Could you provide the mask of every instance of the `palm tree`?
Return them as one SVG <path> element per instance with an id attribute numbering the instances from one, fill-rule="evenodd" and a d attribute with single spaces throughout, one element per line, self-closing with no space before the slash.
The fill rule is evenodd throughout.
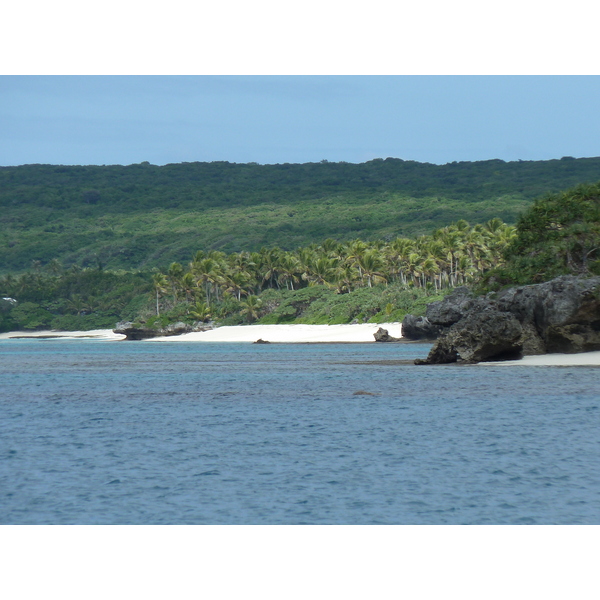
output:
<path id="1" fill-rule="evenodd" d="M 234 295 L 240 302 L 242 294 L 246 295 L 249 293 L 248 288 L 251 281 L 251 276 L 248 272 L 241 269 L 237 270 L 231 270 L 223 277 L 225 292 Z"/>
<path id="2" fill-rule="evenodd" d="M 251 322 L 257 319 L 259 315 L 259 310 L 262 305 L 262 300 L 254 295 L 249 295 L 245 300 L 240 302 L 240 306 L 243 307 L 239 314 L 246 315 L 248 321 Z"/>
<path id="3" fill-rule="evenodd" d="M 207 303 L 201 301 L 197 301 L 190 309 L 188 313 L 191 317 L 197 320 L 204 322 L 208 321 L 211 317 L 211 308 L 205 304 Z"/>
<path id="4" fill-rule="evenodd" d="M 85 302 L 81 297 L 81 296 L 77 294 L 73 294 L 70 299 L 67 300 L 67 304 L 71 310 L 73 310 L 78 316 L 82 315 L 85 311 L 86 307 Z"/>
<path id="5" fill-rule="evenodd" d="M 159 296 L 167 292 L 168 283 L 169 283 L 167 278 L 164 274 L 159 272 L 152 275 L 153 286 L 156 294 L 156 315 L 159 316 L 160 315 L 159 302 Z"/>
<path id="6" fill-rule="evenodd" d="M 384 250 L 385 265 L 392 279 L 399 277 L 401 283 L 406 284 L 407 282 L 405 271 L 405 267 L 408 256 L 414 247 L 414 241 L 406 238 L 397 238 L 390 243 Z"/>
<path id="7" fill-rule="evenodd" d="M 85 298 L 83 302 L 84 311 L 89 314 L 93 314 L 99 307 L 99 303 L 96 297 L 90 295 Z"/>
<path id="8" fill-rule="evenodd" d="M 457 270 L 458 260 L 464 249 L 463 234 L 454 225 L 442 228 L 435 231 L 432 236 L 434 239 L 439 241 L 443 249 L 445 256 L 445 269 L 441 266 L 443 279 L 449 287 L 455 287 L 457 279 Z M 442 285 L 442 276 L 439 281 Z"/>
<path id="9" fill-rule="evenodd" d="M 423 261 L 421 265 L 422 285 L 423 289 L 427 287 L 427 280 L 433 283 L 436 290 L 437 290 L 437 285 L 435 279 L 435 275 L 439 272 L 439 268 L 435 260 L 431 256 L 427 256 Z"/>
<path id="10" fill-rule="evenodd" d="M 342 253 L 343 249 L 343 245 L 336 241 L 328 237 L 321 245 L 320 250 L 330 258 L 341 258 Z"/>
<path id="11" fill-rule="evenodd" d="M 301 264 L 297 257 L 290 253 L 286 253 L 279 259 L 279 269 L 280 273 L 279 280 L 292 290 L 294 290 L 294 283 L 299 281 L 298 273 L 301 271 Z"/>
<path id="12" fill-rule="evenodd" d="M 176 304 L 178 301 L 178 292 L 181 287 L 181 280 L 184 274 L 184 270 L 183 266 L 179 263 L 173 262 L 168 269 L 166 277 L 170 285 L 173 296 L 173 302 Z"/>
<path id="13" fill-rule="evenodd" d="M 496 228 L 490 233 L 489 244 L 491 255 L 491 266 L 494 267 L 499 266 L 503 261 L 503 256 L 505 251 L 509 245 L 517 236 L 517 231 L 516 227 L 502 223 L 502 226 Z"/>
<path id="14" fill-rule="evenodd" d="M 346 254 L 346 259 L 350 264 L 357 265 L 361 279 L 362 279 L 362 271 L 361 267 L 358 263 L 359 258 L 366 252 L 368 246 L 363 240 L 356 239 L 346 244 L 345 252 Z"/>
<path id="15" fill-rule="evenodd" d="M 466 253 L 459 258 L 457 270 L 457 283 L 463 285 L 471 280 L 476 271 L 476 270 L 470 258 Z"/>
<path id="16" fill-rule="evenodd" d="M 309 285 L 325 285 L 328 287 L 333 287 L 330 282 L 335 279 L 335 270 L 338 260 L 324 257 L 320 257 L 309 261 L 309 264 L 305 265 L 305 270 L 301 278 L 308 281 Z"/>
<path id="17" fill-rule="evenodd" d="M 262 273 L 262 282 L 268 282 L 269 287 L 275 287 L 280 288 L 278 280 L 278 277 L 280 273 L 279 268 L 279 259 L 280 251 L 276 248 L 270 249 L 262 247 L 259 253 L 261 257 L 260 265 Z"/>
<path id="18" fill-rule="evenodd" d="M 197 287 L 203 287 L 206 298 L 206 304 L 210 306 L 210 300 L 211 292 L 215 294 L 218 300 L 218 284 L 222 279 L 222 271 L 219 264 L 212 258 L 202 258 L 199 262 L 193 261 L 190 266 L 193 276 L 195 279 Z"/>
<path id="19" fill-rule="evenodd" d="M 7 295 L 5 296 L 11 297 L 15 294 L 13 290 L 17 287 L 18 283 L 18 279 L 13 276 L 12 274 L 8 273 L 3 278 L 0 282 L 2 286 L 2 295 Z"/>
<path id="20" fill-rule="evenodd" d="M 344 262 L 343 263 L 339 263 L 335 270 L 333 281 L 334 281 L 337 293 L 339 294 L 351 292 L 354 284 L 358 282 L 356 269 Z"/>
<path id="21" fill-rule="evenodd" d="M 250 255 L 248 265 L 248 271 L 251 273 L 253 281 L 255 282 L 255 290 L 258 294 L 262 291 L 262 287 L 264 282 L 262 274 L 262 270 L 261 266 L 262 260 L 262 255 L 258 252 L 251 252 Z"/>
<path id="22" fill-rule="evenodd" d="M 381 270 L 384 265 L 383 256 L 376 250 L 372 249 L 370 250 L 366 250 L 363 254 L 359 254 L 356 259 L 356 263 L 361 271 L 362 278 L 367 280 L 368 287 L 372 287 L 373 283 L 382 283 L 387 281 Z"/>
<path id="23" fill-rule="evenodd" d="M 421 275 L 421 265 L 422 259 L 421 255 L 417 252 L 411 252 L 407 258 L 407 273 L 411 278 L 411 282 L 413 286 L 419 287 L 419 282 Z"/>
<path id="24" fill-rule="evenodd" d="M 189 302 L 191 301 L 194 295 L 195 290 L 197 289 L 196 282 L 192 273 L 187 271 L 182 277 L 180 281 L 181 288 L 185 294 L 186 301 Z"/>

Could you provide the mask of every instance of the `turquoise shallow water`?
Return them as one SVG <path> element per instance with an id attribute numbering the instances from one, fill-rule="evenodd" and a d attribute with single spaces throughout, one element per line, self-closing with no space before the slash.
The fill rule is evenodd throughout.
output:
<path id="1" fill-rule="evenodd" d="M 429 345 L 359 344 L 281 345 L 14 340 L 0 342 L 0 524 L 600 524 L 600 370 L 592 368 L 453 366 L 417 367 L 396 362 L 426 355 Z"/>

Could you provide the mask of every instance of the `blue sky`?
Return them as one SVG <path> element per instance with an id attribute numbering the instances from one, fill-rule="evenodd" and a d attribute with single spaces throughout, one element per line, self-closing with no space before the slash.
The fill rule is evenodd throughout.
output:
<path id="1" fill-rule="evenodd" d="M 129 164 L 148 161 L 154 164 L 219 160 L 266 163 L 334 161 L 363 162 L 370 159 L 391 157 L 441 164 L 452 161 L 493 159 L 524 160 L 600 156 L 600 76 L 93 76 L 4 76 L 0 76 L 0 166 L 36 163 L 63 164 Z"/>

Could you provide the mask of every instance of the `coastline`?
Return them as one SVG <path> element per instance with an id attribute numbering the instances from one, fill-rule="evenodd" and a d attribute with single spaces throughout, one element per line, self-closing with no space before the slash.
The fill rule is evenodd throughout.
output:
<path id="1" fill-rule="evenodd" d="M 298 324 L 225 326 L 202 332 L 194 332 L 182 335 L 151 338 L 141 342 L 195 342 L 208 343 L 212 342 L 253 343 L 260 339 L 270 343 L 376 343 L 373 334 L 381 327 L 388 330 L 390 336 L 401 338 L 401 322 L 373 324 L 313 325 Z M 600 366 L 600 351 L 572 354 L 550 354 L 526 356 L 517 360 L 481 362 L 474 366 L 500 366 L 504 367 L 527 366 L 557 366 L 561 367 L 578 366 Z M 124 341 L 126 336 L 115 333 L 110 328 L 86 331 L 17 331 L 0 333 L 0 341 L 27 339 L 48 340 L 72 340 L 83 339 L 103 341 Z"/>
<path id="2" fill-rule="evenodd" d="M 600 351 L 589 352 L 570 354 L 555 354 L 529 355 L 517 360 L 497 361 L 481 362 L 477 365 L 486 366 L 566 366 L 600 366 Z"/>
<path id="3" fill-rule="evenodd" d="M 401 323 L 397 323 L 324 325 L 311 325 L 297 324 L 225 326 L 202 332 L 195 332 L 174 336 L 152 338 L 144 341 L 149 342 L 244 342 L 253 343 L 260 339 L 270 343 L 375 343 L 374 334 L 380 327 L 387 330 L 392 337 L 401 337 Z"/>
<path id="4" fill-rule="evenodd" d="M 115 334 L 112 329 L 97 329 L 99 330 L 79 331 L 63 331 L 47 330 L 25 331 L 17 331 L 0 333 L 0 341 L 15 339 L 37 339 L 41 340 L 52 339 L 66 339 L 70 340 L 77 339 L 92 339 L 108 341 L 117 341 L 124 340 L 126 336 L 119 334 Z"/>
<path id="5" fill-rule="evenodd" d="M 143 342 L 240 342 L 253 343 L 260 339 L 272 343 L 375 343 L 373 335 L 380 327 L 387 329 L 392 337 L 401 337 L 401 322 L 374 324 L 310 325 L 299 324 L 281 325 L 253 325 L 225 326 L 202 332 L 195 332 L 174 336 L 164 336 L 141 340 Z M 125 339 L 125 335 L 115 333 L 109 329 L 86 331 L 31 331 L 9 332 L 0 334 L 0 340 L 23 339 L 91 339 L 109 341 L 120 341 Z"/>

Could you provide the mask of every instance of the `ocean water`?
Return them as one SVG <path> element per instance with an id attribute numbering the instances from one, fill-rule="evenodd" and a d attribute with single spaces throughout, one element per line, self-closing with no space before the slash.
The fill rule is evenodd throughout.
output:
<path id="1" fill-rule="evenodd" d="M 365 344 L 281 345 L 117 342 L 86 340 L 13 340 L 0 342 L 0 524 L 600 524 L 600 370 L 590 367 L 415 366 L 401 361 L 427 355 L 428 344 Z"/>

